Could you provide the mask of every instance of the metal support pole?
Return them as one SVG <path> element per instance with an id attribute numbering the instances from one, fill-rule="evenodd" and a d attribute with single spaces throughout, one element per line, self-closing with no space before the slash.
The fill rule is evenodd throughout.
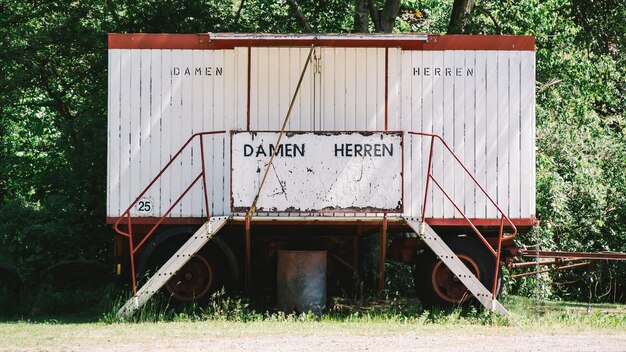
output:
<path id="1" fill-rule="evenodd" d="M 426 182 L 424 194 L 424 201 L 422 211 L 422 217 L 421 222 L 425 224 L 425 219 L 428 201 L 428 195 L 431 178 L 433 153 L 434 146 L 434 142 L 435 140 L 433 135 L 431 138 L 429 156 L 427 172 L 426 177 Z"/>
<path id="2" fill-rule="evenodd" d="M 251 224 L 250 217 L 246 215 L 245 224 L 245 267 L 244 284 L 244 288 L 246 292 L 250 292 L 251 286 Z"/>
<path id="3" fill-rule="evenodd" d="M 132 236 L 130 237 L 129 238 L 130 258 L 131 266 L 131 275 L 133 291 L 133 296 L 137 296 L 137 283 L 135 269 L 134 257 L 133 242 Z"/>
<path id="4" fill-rule="evenodd" d="M 356 227 L 356 234 L 353 240 L 353 257 L 354 277 L 355 279 L 359 277 L 359 249 L 360 239 L 362 235 L 362 227 L 358 224 Z"/>
<path id="5" fill-rule="evenodd" d="M 199 139 L 201 156 L 202 174 L 202 187 L 204 195 L 204 199 L 206 215 L 207 221 L 210 221 L 210 217 L 211 217 L 209 208 L 209 204 L 207 186 L 206 178 L 205 159 L 204 148 L 203 137 L 205 136 L 201 135 L 200 134 Z"/>
<path id="6" fill-rule="evenodd" d="M 539 316 L 540 294 L 540 268 L 539 257 L 537 254 L 536 261 L 536 272 L 535 276 L 536 282 L 536 287 L 535 308 L 535 321 L 539 321 Z M 540 227 L 537 227 L 536 249 L 538 255 L 540 248 Z"/>
<path id="7" fill-rule="evenodd" d="M 494 277 L 492 291 L 492 300 L 496 300 L 497 296 L 497 290 L 498 280 L 500 265 L 502 246 L 502 241 L 504 225 L 504 216 L 502 216 L 501 221 L 499 233 L 497 251 L 496 260 L 494 272 Z"/>
<path id="8" fill-rule="evenodd" d="M 385 284 L 384 275 L 385 277 L 385 264 L 386 256 L 387 234 L 387 214 L 384 214 L 381 232 L 380 239 L 380 256 L 379 269 L 378 292 L 380 294 L 383 292 Z"/>

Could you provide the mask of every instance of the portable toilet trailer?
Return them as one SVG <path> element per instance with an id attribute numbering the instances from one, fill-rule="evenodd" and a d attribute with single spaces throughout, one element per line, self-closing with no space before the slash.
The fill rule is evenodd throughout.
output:
<path id="1" fill-rule="evenodd" d="M 161 288 L 179 301 L 201 301 L 223 286 L 240 285 L 247 290 L 272 289 L 276 280 L 276 256 L 279 250 L 327 250 L 330 283 L 359 273 L 360 241 L 368 233 L 380 234 L 378 285 L 383 288 L 388 233 L 401 234 L 390 246 L 390 256 L 413 265 L 417 294 L 426 306 L 463 302 L 469 292 L 487 308 L 507 314 L 496 298 L 500 273 L 498 264 L 517 252 L 512 237 L 535 226 L 535 57 L 533 36 L 397 35 L 324 34 L 320 35 L 242 34 L 109 34 L 107 223 L 115 228 L 116 273 L 132 282 L 135 295 L 119 312 L 128 316 Z"/>

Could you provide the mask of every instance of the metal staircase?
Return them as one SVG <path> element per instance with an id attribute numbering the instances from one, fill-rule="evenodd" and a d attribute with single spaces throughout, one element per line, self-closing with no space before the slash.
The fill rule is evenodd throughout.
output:
<path id="1" fill-rule="evenodd" d="M 142 286 L 132 298 L 128 300 L 122 308 L 118 311 L 117 316 L 121 318 L 127 318 L 132 316 L 134 312 L 144 305 L 149 299 L 165 285 L 169 279 L 173 276 L 225 225 L 228 219 L 227 217 L 213 217 L 199 228 L 189 240 L 183 244 L 183 246 Z"/>
<path id="2" fill-rule="evenodd" d="M 508 312 L 494 296 L 462 262 L 458 257 L 429 225 L 414 218 L 406 218 L 406 222 L 420 237 L 429 247 L 445 264 L 485 308 L 505 316 L 509 316 Z"/>
<path id="3" fill-rule="evenodd" d="M 118 317 L 126 318 L 131 316 L 171 279 L 225 224 L 230 219 L 226 217 L 211 217 L 208 195 L 206 187 L 206 170 L 203 162 L 202 170 L 156 222 L 139 243 L 135 244 L 133 233 L 133 217 L 130 212 L 137 203 L 173 163 L 180 158 L 184 150 L 191 147 L 194 140 L 199 140 L 200 160 L 205 160 L 203 138 L 210 135 L 226 133 L 224 131 L 195 132 L 170 160 L 161 171 L 118 219 L 115 223 L 114 229 L 118 234 L 127 238 L 131 263 L 131 274 L 134 295 L 117 313 Z M 494 283 L 498 276 L 502 242 L 513 239 L 518 232 L 514 224 L 480 184 L 447 143 L 438 135 L 420 132 L 407 132 L 411 136 L 430 138 L 430 151 L 428 159 L 425 189 L 421 218 L 405 218 L 406 223 L 410 226 L 480 302 L 488 309 L 504 315 L 509 315 L 505 308 L 496 300 L 496 284 L 491 292 L 478 280 L 439 236 L 426 222 L 426 212 L 430 187 L 439 189 L 495 258 Z M 148 281 L 145 285 L 138 290 L 135 272 L 135 255 L 180 202 L 199 181 L 202 185 L 204 192 L 204 205 L 207 221 Z M 441 182 L 435 178 L 432 171 L 433 159 L 433 150 L 436 142 L 440 143 L 443 147 L 463 169 L 473 182 L 478 192 L 482 192 L 486 198 L 497 210 L 500 215 L 500 229 L 497 240 L 497 246 L 492 246 L 485 238 L 471 220 L 465 214 L 461 208 L 444 189 Z M 246 217 L 246 237 L 249 241 L 249 221 L 254 210 L 254 203 Z M 505 237 L 505 229 L 510 230 L 511 235 Z M 248 259 L 246 273 L 250 273 Z M 246 247 L 249 252 L 249 242 Z"/>

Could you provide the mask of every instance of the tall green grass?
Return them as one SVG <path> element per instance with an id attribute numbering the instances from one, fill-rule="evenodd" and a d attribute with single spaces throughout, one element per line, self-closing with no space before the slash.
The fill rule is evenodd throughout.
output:
<path id="1" fill-rule="evenodd" d="M 508 296 L 503 299 L 503 303 L 511 313 L 511 317 L 502 317 L 475 306 L 428 310 L 423 309 L 417 298 L 403 298 L 390 294 L 378 297 L 354 296 L 333 299 L 320 318 L 311 313 L 287 314 L 276 310 L 272 300 L 265 297 L 241 297 L 229 294 L 223 290 L 216 292 L 206 304 L 177 305 L 164 295 L 157 295 L 127 320 L 116 317 L 117 310 L 132 296 L 131 292 L 112 285 L 90 290 L 68 290 L 59 292 L 47 287 L 20 298 L 20 303 L 4 299 L 0 290 L 0 302 L 5 313 L 2 318 L 6 321 L 23 321 L 56 323 L 99 322 L 106 324 L 156 322 L 186 322 L 209 321 L 232 322 L 282 322 L 377 323 L 433 325 L 526 326 L 530 327 L 553 326 L 626 330 L 626 305 L 614 304 L 595 304 L 542 300 L 538 307 L 534 298 Z"/>
<path id="2" fill-rule="evenodd" d="M 449 309 L 424 310 L 417 299 L 376 299 L 372 298 L 356 302 L 350 299 L 334 299 L 320 318 L 310 312 L 286 314 L 271 307 L 259 310 L 251 307 L 258 306 L 248 298 L 230 296 L 222 290 L 214 294 L 207 305 L 190 305 L 183 308 L 175 309 L 164 296 L 150 301 L 131 318 L 129 322 L 200 321 L 248 322 L 302 322 L 363 323 L 371 322 L 380 323 L 434 325 L 526 326 L 545 326 L 549 325 L 578 327 L 626 329 L 626 306 L 617 304 L 593 304 L 587 308 L 587 303 L 542 301 L 537 312 L 534 299 L 512 296 L 505 297 L 504 304 L 511 313 L 511 317 L 504 317 L 475 306 L 454 307 Z M 124 321 L 114 316 L 124 300 L 119 300 L 108 312 L 102 315 L 100 321 L 106 323 L 119 323 Z"/>
<path id="3" fill-rule="evenodd" d="M 573 326 L 600 328 L 613 328 L 626 329 L 626 305 L 622 304 L 612 304 L 602 303 L 590 304 L 586 302 L 578 302 L 556 301 L 540 300 L 538 307 L 535 299 L 531 298 L 516 296 L 510 296 L 502 302 L 512 313 L 512 319 L 520 324 L 527 325 L 550 325 Z"/>

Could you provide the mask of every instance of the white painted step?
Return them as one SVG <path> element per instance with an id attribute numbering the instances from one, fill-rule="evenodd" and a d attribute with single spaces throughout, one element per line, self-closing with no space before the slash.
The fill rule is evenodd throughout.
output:
<path id="1" fill-rule="evenodd" d="M 492 299 L 492 294 L 462 262 L 458 257 L 429 225 L 413 218 L 405 218 L 407 223 L 424 241 L 431 249 L 457 277 L 482 305 L 490 311 L 494 311 L 504 316 L 509 316 L 508 312 L 497 299 Z"/>
<path id="2" fill-rule="evenodd" d="M 180 249 L 138 290 L 136 295 L 127 301 L 123 307 L 117 312 L 117 316 L 121 318 L 127 318 L 133 315 L 135 311 L 141 307 L 157 292 L 166 284 L 168 280 L 194 256 L 227 222 L 228 217 L 214 217 L 200 227 L 188 241 L 184 243 Z"/>

